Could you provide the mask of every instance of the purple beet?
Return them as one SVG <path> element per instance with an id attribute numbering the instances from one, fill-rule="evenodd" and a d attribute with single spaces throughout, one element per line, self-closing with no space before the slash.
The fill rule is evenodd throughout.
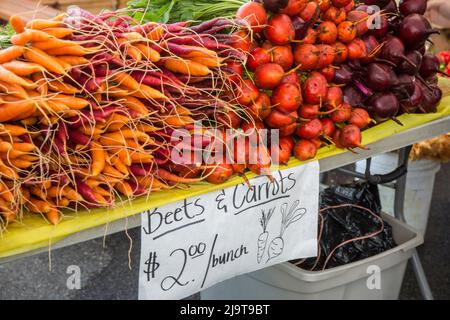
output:
<path id="1" fill-rule="evenodd" d="M 406 97 L 413 94 L 415 89 L 414 84 L 414 77 L 410 75 L 406 74 L 400 74 L 398 77 L 398 82 L 395 88 L 401 91 L 399 92 L 406 93 Z"/>
<path id="2" fill-rule="evenodd" d="M 414 83 L 414 92 L 400 104 L 405 112 L 412 113 L 416 111 L 422 100 L 423 96 L 422 86 L 416 80 Z"/>
<path id="3" fill-rule="evenodd" d="M 385 64 L 375 62 L 368 65 L 367 72 L 365 80 L 369 88 L 376 91 L 383 91 L 388 90 L 394 86 L 398 84 L 398 79 L 395 73 L 392 68 Z"/>
<path id="4" fill-rule="evenodd" d="M 422 59 L 422 63 L 421 63 L 419 71 L 420 75 L 424 78 L 428 78 L 433 76 L 437 73 L 441 73 L 446 74 L 440 70 L 439 69 L 440 64 L 439 60 L 435 55 L 429 54 L 425 54 Z"/>
<path id="5" fill-rule="evenodd" d="M 401 62 L 404 61 L 410 64 L 414 67 L 417 67 L 412 61 L 405 56 L 405 47 L 402 41 L 398 38 L 394 36 L 388 36 L 385 41 L 380 53 L 379 57 L 388 61 L 390 61 L 397 65 Z"/>
<path id="6" fill-rule="evenodd" d="M 391 0 L 364 0 L 360 2 L 364 2 L 363 3 L 370 6 L 373 5 L 380 7 L 382 7 L 386 6 L 389 2 Z"/>
<path id="7" fill-rule="evenodd" d="M 371 98 L 371 103 L 373 110 L 374 115 L 376 120 L 382 120 L 380 121 L 386 120 L 392 118 L 396 116 L 400 108 L 399 102 L 397 98 L 393 93 L 389 92 L 384 92 L 386 93 L 381 93 L 377 95 L 372 99 Z"/>
<path id="8" fill-rule="evenodd" d="M 360 90 L 351 85 L 349 85 L 343 88 L 343 98 L 344 102 L 353 106 L 360 106 L 364 105 L 365 96 L 362 94 Z"/>
<path id="9" fill-rule="evenodd" d="M 367 57 L 366 57 L 361 60 L 365 63 L 368 63 L 373 61 L 378 52 L 374 51 L 378 48 L 379 44 L 378 40 L 372 35 L 365 35 L 362 39 L 365 45 L 367 53 Z"/>
<path id="10" fill-rule="evenodd" d="M 383 8 L 382 10 L 385 12 L 390 13 L 398 14 L 398 10 L 397 3 L 396 4 L 395 0 L 390 0 Z"/>
<path id="11" fill-rule="evenodd" d="M 398 33 L 399 38 L 405 43 L 408 48 L 417 48 L 421 46 L 431 34 L 439 32 L 432 28 L 428 20 L 423 16 L 419 14 L 414 13 L 409 15 L 403 19 L 403 21 L 399 24 Z"/>
<path id="12" fill-rule="evenodd" d="M 353 77 L 353 73 L 351 69 L 346 65 L 341 65 L 340 68 L 335 71 L 335 74 L 333 82 L 336 84 L 347 84 L 351 83 Z"/>
<path id="13" fill-rule="evenodd" d="M 434 85 L 430 85 L 429 88 L 422 88 L 423 93 L 423 97 L 422 102 L 420 106 L 421 110 L 427 113 L 436 112 L 437 108 L 437 106 L 439 103 L 442 97 L 442 91 L 438 86 Z"/>
<path id="14" fill-rule="evenodd" d="M 426 11 L 427 7 L 427 0 L 402 0 L 399 5 L 400 13 L 405 16 L 409 15 L 414 13 L 423 15 Z"/>
<path id="15" fill-rule="evenodd" d="M 414 75 L 418 73 L 419 68 L 420 64 L 421 66 L 422 56 L 419 51 L 415 50 L 406 53 L 406 56 L 413 64 L 410 63 L 405 60 L 401 61 L 397 68 L 397 71 L 401 73 L 405 73 L 410 75 Z"/>
<path id="16" fill-rule="evenodd" d="M 291 18 L 293 26 L 294 26 L 295 34 L 295 40 L 302 40 L 306 35 L 307 29 L 308 31 L 309 24 L 302 19 L 302 18 L 298 16 L 295 16 Z"/>
<path id="17" fill-rule="evenodd" d="M 370 28 L 368 32 L 368 34 L 375 36 L 378 39 L 380 39 L 384 37 L 388 33 L 390 26 L 388 19 L 383 15 L 379 16 L 379 21 L 380 25 L 375 28 Z"/>

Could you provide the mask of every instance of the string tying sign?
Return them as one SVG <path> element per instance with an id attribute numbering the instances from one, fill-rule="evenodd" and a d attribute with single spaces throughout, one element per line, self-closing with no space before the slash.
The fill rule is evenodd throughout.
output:
<path id="1" fill-rule="evenodd" d="M 217 283 L 232 277 L 293 259 L 311 257 L 317 255 L 317 232 L 319 181 L 319 165 L 316 160 L 298 167 L 281 170 L 274 173 L 272 182 L 265 175 L 251 180 L 251 189 L 244 183 L 233 187 L 187 199 L 142 213 L 141 240 L 141 253 L 139 283 L 139 299 L 180 299 L 205 289 Z"/>

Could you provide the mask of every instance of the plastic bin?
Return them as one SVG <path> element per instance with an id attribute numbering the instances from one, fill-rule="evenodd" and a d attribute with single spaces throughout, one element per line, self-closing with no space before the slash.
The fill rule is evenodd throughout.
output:
<path id="1" fill-rule="evenodd" d="M 408 171 L 406 181 L 406 185 L 404 207 L 406 222 L 425 235 L 428 220 L 434 185 L 435 177 L 441 166 L 439 162 L 430 160 L 419 160 L 417 161 L 410 161 L 408 165 Z M 393 170 L 397 167 L 398 158 L 398 154 L 393 152 L 383 154 L 372 157 L 371 170 L 371 174 L 382 174 L 387 173 Z M 394 196 L 394 190 L 384 186 L 379 186 L 380 194 L 383 210 L 393 216 Z M 366 160 L 356 162 L 356 171 L 364 173 L 366 165 Z"/>
<path id="2" fill-rule="evenodd" d="M 394 238 L 399 246 L 378 255 L 346 265 L 322 271 L 311 272 L 303 270 L 290 263 L 284 263 L 233 278 L 218 284 L 202 292 L 201 297 L 206 300 L 211 299 L 223 300 L 234 299 L 281 299 L 285 300 L 292 299 L 304 300 L 319 299 L 397 299 L 400 291 L 408 259 L 412 256 L 413 249 L 423 243 L 423 236 L 407 225 L 384 213 L 383 218 L 392 226 Z M 379 271 L 379 288 L 369 287 L 367 283 L 373 284 L 374 270 Z"/>

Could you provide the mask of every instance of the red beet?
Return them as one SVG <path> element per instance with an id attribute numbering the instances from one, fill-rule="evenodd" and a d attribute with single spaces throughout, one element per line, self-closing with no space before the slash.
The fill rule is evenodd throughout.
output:
<path id="1" fill-rule="evenodd" d="M 385 92 L 375 96 L 375 97 L 371 99 L 371 103 L 376 120 L 381 120 L 380 121 L 392 118 L 398 113 L 400 106 L 398 100 L 394 94 L 390 92 Z"/>
<path id="2" fill-rule="evenodd" d="M 388 89 L 397 84 L 398 80 L 396 75 L 392 68 L 385 64 L 375 62 L 368 65 L 366 77 L 366 82 L 369 88 L 376 91 L 384 91 Z"/>
<path id="3" fill-rule="evenodd" d="M 425 54 L 422 59 L 422 60 L 419 71 L 420 75 L 424 78 L 428 78 L 433 76 L 437 73 L 444 73 L 439 69 L 440 65 L 440 64 L 439 60 L 436 55 L 429 54 Z"/>
<path id="4" fill-rule="evenodd" d="M 402 73 L 405 73 L 410 75 L 414 75 L 418 73 L 419 66 L 421 65 L 422 60 L 422 56 L 419 51 L 415 50 L 412 50 L 406 54 L 406 56 L 412 63 L 412 64 L 406 61 L 401 61 L 399 65 L 397 66 L 397 70 Z"/>

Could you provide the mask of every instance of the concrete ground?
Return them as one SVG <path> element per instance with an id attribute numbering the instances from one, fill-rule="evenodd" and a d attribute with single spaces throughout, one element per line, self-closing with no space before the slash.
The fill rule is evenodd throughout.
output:
<path id="1" fill-rule="evenodd" d="M 45 253 L 16 261 L 0 265 L 0 300 L 9 299 L 137 299 L 138 284 L 137 280 L 139 256 L 139 230 L 135 229 L 128 232 L 133 241 L 129 259 L 130 241 L 124 232 L 109 236 L 104 239 L 98 239 L 57 250 L 51 251 L 51 269 L 50 271 L 49 254 Z M 450 217 L 450 190 L 448 186 L 450 182 L 450 163 L 443 166 L 436 179 L 427 234 L 424 245 L 420 248 L 419 252 L 435 298 L 440 299 L 450 299 L 450 269 L 447 262 L 450 261 L 450 239 L 449 235 Z M 400 297 L 402 299 L 421 299 L 420 292 L 410 267 L 408 267 Z M 74 265 L 79 266 L 81 271 L 81 289 L 68 289 L 66 283 L 69 276 L 66 272 L 68 267 Z"/>

